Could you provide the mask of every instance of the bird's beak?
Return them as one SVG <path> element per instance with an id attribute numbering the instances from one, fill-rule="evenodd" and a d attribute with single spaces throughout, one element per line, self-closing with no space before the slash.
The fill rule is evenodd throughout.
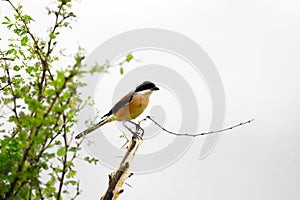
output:
<path id="1" fill-rule="evenodd" d="M 153 90 L 159 90 L 159 88 L 158 87 L 154 87 L 154 88 L 151 89 Z"/>

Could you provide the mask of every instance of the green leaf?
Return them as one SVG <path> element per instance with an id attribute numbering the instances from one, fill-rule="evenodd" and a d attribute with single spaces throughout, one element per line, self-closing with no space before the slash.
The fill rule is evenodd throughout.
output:
<path id="1" fill-rule="evenodd" d="M 47 154 L 49 153 L 44 153 L 44 155 L 48 157 L 50 159 L 55 157 L 55 155 L 56 154 L 52 153 Z"/>
<path id="2" fill-rule="evenodd" d="M 133 59 L 133 55 L 132 54 L 128 54 L 126 58 L 126 61 L 129 62 Z"/>
<path id="3" fill-rule="evenodd" d="M 49 36 L 51 40 L 52 39 L 55 39 L 56 38 L 55 34 L 51 32 Z"/>
<path id="4" fill-rule="evenodd" d="M 71 93 L 70 92 L 66 92 L 63 94 L 63 98 L 68 99 L 71 95 Z"/>
<path id="5" fill-rule="evenodd" d="M 16 121 L 16 117 L 13 115 L 11 116 L 10 116 L 8 121 L 11 122 L 12 122 Z"/>
<path id="6" fill-rule="evenodd" d="M 63 170 L 57 167 L 55 167 L 54 170 L 55 172 L 59 173 L 63 171 Z"/>
<path id="7" fill-rule="evenodd" d="M 3 17 L 9 22 L 11 22 L 11 20 L 6 16 Z"/>
<path id="8" fill-rule="evenodd" d="M 121 65 L 120 70 L 120 74 L 123 75 L 124 73 L 124 69 Z"/>
<path id="9" fill-rule="evenodd" d="M 73 180 L 69 180 L 71 181 L 66 181 L 65 184 L 66 185 L 70 184 L 74 186 L 75 184 L 76 186 L 77 182 Z"/>
<path id="10" fill-rule="evenodd" d="M 32 66 L 27 66 L 26 68 L 26 72 L 29 73 L 31 73 L 35 68 Z"/>
<path id="11" fill-rule="evenodd" d="M 65 152 L 64 148 L 59 148 L 57 152 L 57 155 L 60 156 L 65 156 L 66 154 L 66 150 Z"/>
<path id="12" fill-rule="evenodd" d="M 25 99 L 25 103 L 28 105 L 29 110 L 33 111 L 37 111 L 36 110 L 43 107 L 42 105 L 38 100 L 34 99 L 28 97 L 28 98 Z"/>
<path id="13" fill-rule="evenodd" d="M 79 149 L 76 147 L 72 147 L 69 149 L 70 150 L 68 151 L 75 152 Z"/>
<path id="14" fill-rule="evenodd" d="M 11 28 L 13 25 L 14 24 L 10 24 L 6 27 L 9 29 L 11 29 Z"/>
<path id="15" fill-rule="evenodd" d="M 6 50 L 8 51 L 5 53 L 9 54 L 13 54 L 11 53 L 16 52 L 16 50 L 12 48 L 13 49 Z"/>
<path id="16" fill-rule="evenodd" d="M 21 35 L 23 35 L 27 33 L 29 31 L 25 28 L 24 28 L 21 33 Z"/>
<path id="17" fill-rule="evenodd" d="M 29 23 L 31 23 L 29 22 L 33 20 L 33 18 L 32 17 L 28 15 L 24 15 L 23 17 L 26 22 Z"/>
<path id="18" fill-rule="evenodd" d="M 68 179 L 74 177 L 76 175 L 76 171 L 74 170 L 70 170 L 66 176 Z"/>
<path id="19" fill-rule="evenodd" d="M 16 65 L 12 68 L 16 71 L 19 71 L 20 69 L 21 68 L 17 65 Z"/>
<path id="20" fill-rule="evenodd" d="M 21 44 L 22 46 L 26 46 L 28 42 L 28 38 L 29 37 L 25 36 L 21 39 Z"/>
<path id="21" fill-rule="evenodd" d="M 57 72 L 57 78 L 54 82 L 54 87 L 57 88 L 61 88 L 63 86 L 65 79 L 64 73 L 62 72 Z"/>
<path id="22" fill-rule="evenodd" d="M 34 139 L 35 143 L 39 144 L 43 142 L 44 140 L 44 136 L 42 135 L 37 135 Z"/>
<path id="23" fill-rule="evenodd" d="M 14 30 L 14 34 L 15 33 L 19 35 L 20 34 L 22 30 L 18 28 L 15 28 Z"/>
<path id="24" fill-rule="evenodd" d="M 46 91 L 45 89 L 45 94 L 50 97 L 54 95 L 55 93 L 56 92 L 52 89 L 47 89 Z"/>
<path id="25" fill-rule="evenodd" d="M 94 162 L 94 164 L 97 164 L 98 160 L 94 158 L 89 158 L 91 157 L 87 156 L 83 159 L 86 161 L 91 164 L 92 163 Z"/>

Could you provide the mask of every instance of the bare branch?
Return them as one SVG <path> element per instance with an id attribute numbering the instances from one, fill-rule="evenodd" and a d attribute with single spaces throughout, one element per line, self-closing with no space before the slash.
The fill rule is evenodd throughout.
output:
<path id="1" fill-rule="evenodd" d="M 123 159 L 120 164 L 119 168 L 113 173 L 109 175 L 109 185 L 105 193 L 100 199 L 101 200 L 115 200 L 123 191 L 122 187 L 126 179 L 132 175 L 132 173 L 129 173 L 129 169 L 134 156 L 137 151 L 143 140 L 139 137 L 137 137 L 134 135 L 131 140 L 126 153 Z"/>
<path id="2" fill-rule="evenodd" d="M 170 134 L 178 136 L 187 136 L 194 137 L 206 135 L 217 133 L 219 133 L 227 131 L 252 122 L 253 121 L 255 120 L 253 119 L 249 120 L 245 122 L 240 123 L 236 125 L 223 129 L 214 131 L 206 132 L 195 134 L 181 133 L 177 133 L 170 131 L 166 129 L 153 119 L 149 116 L 146 117 L 146 118 L 141 121 L 146 121 L 144 120 L 149 119 L 156 125 L 164 131 Z"/>

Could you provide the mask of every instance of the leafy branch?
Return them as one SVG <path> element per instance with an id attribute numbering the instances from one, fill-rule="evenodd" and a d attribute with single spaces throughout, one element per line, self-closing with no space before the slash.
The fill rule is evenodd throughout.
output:
<path id="1" fill-rule="evenodd" d="M 49 15 L 55 17 L 54 24 L 49 30 L 48 37 L 44 40 L 33 33 L 30 27 L 30 23 L 35 22 L 31 16 L 24 13 L 21 5 L 15 6 L 11 0 L 7 0 L 2 3 L 8 2 L 9 6 L 13 8 L 14 13 L 13 18 L 5 16 L 1 24 L 6 26 L 8 30 L 12 30 L 12 37 L 6 39 L 9 43 L 6 49 L 0 49 L 0 65 L 3 72 L 0 77 L 0 102 L 5 108 L 0 111 L 4 117 L 0 127 L 4 133 L 0 137 L 0 199 L 20 199 L 25 197 L 29 199 L 61 199 L 69 193 L 68 186 L 75 189 L 74 199 L 80 195 L 79 182 L 75 180 L 76 170 L 73 164 L 78 155 L 82 141 L 77 142 L 73 141 L 73 133 L 72 128 L 75 122 L 75 118 L 78 112 L 89 100 L 81 100 L 75 91 L 84 85 L 77 78 L 82 74 L 91 72 L 85 70 L 82 62 L 85 56 L 80 47 L 74 58 L 74 64 L 66 66 L 59 70 L 54 70 L 55 61 L 62 55 L 57 55 L 55 50 L 57 42 L 58 29 L 70 27 L 68 20 L 75 18 L 75 14 L 71 11 L 72 5 L 71 1 L 56 0 L 56 9 L 49 11 Z M 8 129 L 5 127 L 13 127 Z"/>

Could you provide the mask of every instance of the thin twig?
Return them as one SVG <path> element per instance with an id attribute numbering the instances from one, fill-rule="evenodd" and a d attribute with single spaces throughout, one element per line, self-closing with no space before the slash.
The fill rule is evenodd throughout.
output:
<path id="1" fill-rule="evenodd" d="M 7 84 L 1 88 L 0 87 L 0 91 L 4 90 L 6 87 L 10 86 L 10 84 Z"/>
<path id="2" fill-rule="evenodd" d="M 39 57 L 42 65 L 42 77 L 40 83 L 38 84 L 39 88 L 38 100 L 40 101 L 42 97 L 43 86 L 45 77 L 45 73 L 48 67 L 48 64 L 47 59 L 44 54 L 42 48 L 39 46 L 38 41 L 34 35 L 30 30 L 28 24 L 22 15 L 21 11 L 9 0 L 7 0 L 7 1 L 15 11 L 20 18 L 27 32 L 33 41 L 34 42 L 34 46 Z"/>
<path id="3" fill-rule="evenodd" d="M 60 15 L 60 13 L 62 10 L 64 5 L 66 5 L 65 2 L 62 1 L 60 5 L 58 7 L 58 11 L 54 11 L 55 17 L 55 22 L 52 29 L 50 33 L 50 35 L 53 34 L 55 34 L 56 29 L 60 27 L 60 25 L 62 25 L 64 21 L 72 16 L 72 15 L 68 14 L 70 15 L 65 15 L 64 11 L 62 15 Z M 53 39 L 51 36 L 48 42 L 47 50 L 46 54 L 46 58 L 52 53 L 53 49 L 52 47 L 51 49 L 52 41 L 53 43 Z M 59 21 L 59 16 L 62 16 L 62 19 L 60 20 Z"/>
<path id="4" fill-rule="evenodd" d="M 13 58 L 1 57 L 0 60 L 5 60 L 3 61 L 9 60 L 10 61 L 14 61 L 14 59 Z"/>
<path id="5" fill-rule="evenodd" d="M 80 182 L 78 180 L 76 190 L 76 194 L 74 195 L 75 196 L 71 198 L 71 200 L 75 200 L 80 194 L 80 187 L 79 186 Z"/>
<path id="6" fill-rule="evenodd" d="M 48 60 L 49 55 L 52 53 L 54 47 L 51 48 L 52 43 L 53 39 L 51 36 L 53 33 L 54 35 L 56 30 L 62 23 L 64 19 L 66 19 L 64 16 L 62 21 L 58 22 L 58 20 L 60 15 L 59 15 L 62 9 L 65 4 L 63 1 L 58 7 L 58 11 L 53 13 L 55 13 L 55 22 L 49 36 L 48 44 L 46 53 L 45 58 L 45 60 Z M 48 71 L 50 79 L 53 80 L 54 80 L 52 74 L 48 65 L 47 63 L 47 68 L 46 70 Z M 42 77 L 41 80 L 42 82 L 45 79 L 46 71 L 43 71 Z"/>
<path id="7" fill-rule="evenodd" d="M 23 17 L 21 13 L 15 5 L 9 0 L 6 1 L 11 5 L 11 6 L 20 18 L 27 31 L 28 35 L 29 34 L 33 41 L 35 45 L 35 47 L 37 51 L 37 53 L 41 61 L 45 60 L 44 59 L 43 51 L 42 50 L 38 44 L 38 41 L 30 30 L 27 23 Z"/>
<path id="8" fill-rule="evenodd" d="M 157 122 L 149 116 L 148 116 L 143 120 L 141 121 L 145 121 L 145 119 L 149 119 L 156 125 L 164 131 L 170 134 L 178 136 L 187 136 L 194 137 L 206 135 L 211 134 L 224 132 L 238 127 L 252 122 L 253 121 L 255 120 L 253 119 L 249 120 L 245 122 L 240 123 L 236 125 L 223 129 L 214 131 L 204 132 L 195 134 L 181 133 L 176 133 L 168 130 L 162 126 Z"/>
<path id="9" fill-rule="evenodd" d="M 62 193 L 62 189 L 64 181 L 65 176 L 68 170 L 67 162 L 68 150 L 69 145 L 67 141 L 67 136 L 66 125 L 63 126 L 63 135 L 65 151 L 66 152 L 63 158 L 63 166 L 62 173 L 60 178 L 60 182 L 57 195 L 57 199 L 60 199 Z M 66 123 L 66 118 L 64 114 L 63 117 L 64 124 Z"/>
<path id="10" fill-rule="evenodd" d="M 12 92 L 13 100 L 13 107 L 12 111 L 13 111 L 18 123 L 19 124 L 17 124 L 20 129 L 19 121 L 20 123 L 18 114 L 17 109 L 17 104 L 16 100 L 17 98 L 15 94 L 14 88 L 12 82 L 12 80 L 8 66 L 6 64 L 5 71 L 7 75 L 8 83 L 8 84 L 10 87 Z"/>

